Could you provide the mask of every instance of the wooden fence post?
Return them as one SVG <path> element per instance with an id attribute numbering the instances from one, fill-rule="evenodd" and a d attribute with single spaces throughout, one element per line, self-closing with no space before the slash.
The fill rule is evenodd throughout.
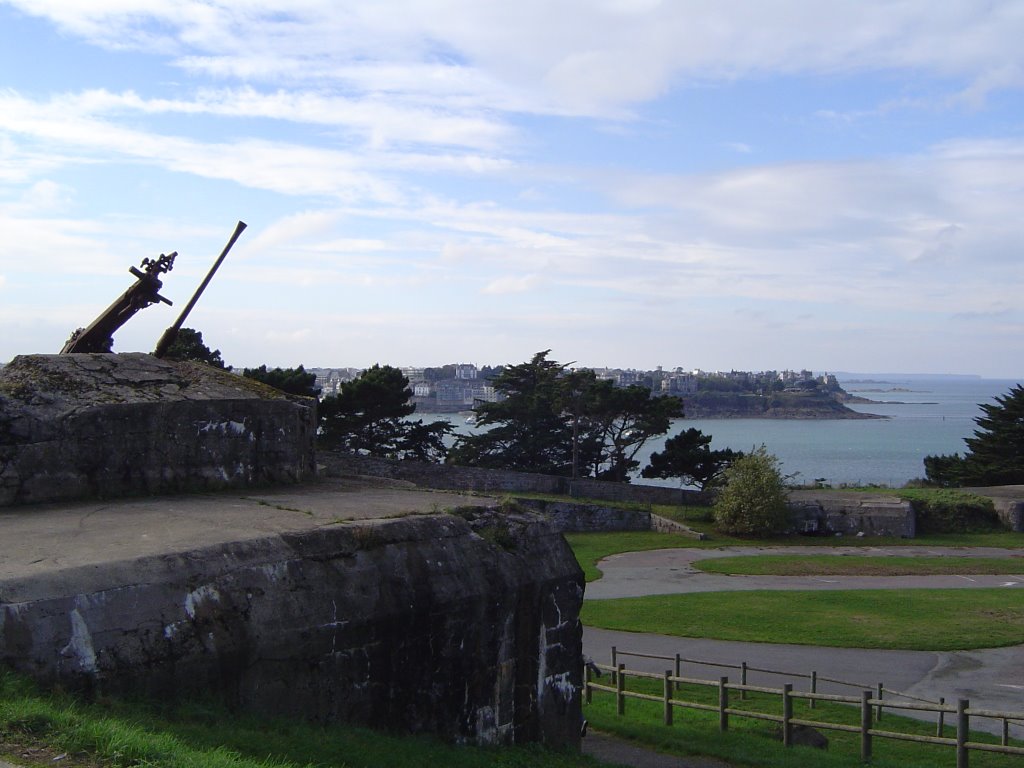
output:
<path id="1" fill-rule="evenodd" d="M 747 684 L 747 675 L 748 667 L 746 661 L 741 661 L 741 685 L 746 686 Z M 747 691 L 742 689 L 740 697 L 742 701 L 747 699 Z"/>
<path id="2" fill-rule="evenodd" d="M 937 722 L 936 735 L 938 737 L 942 737 L 944 728 L 944 720 L 945 712 L 941 710 L 938 714 Z M 940 706 L 945 706 L 945 698 L 940 696 L 939 701 Z"/>
<path id="3" fill-rule="evenodd" d="M 592 673 L 590 665 L 585 663 L 584 665 L 585 691 L 585 700 L 587 704 L 592 704 L 592 690 L 591 686 L 592 678 Z"/>
<path id="4" fill-rule="evenodd" d="M 625 713 L 624 678 L 625 677 L 624 673 L 625 665 L 620 663 L 617 668 L 616 683 L 617 714 L 621 716 Z"/>
<path id="5" fill-rule="evenodd" d="M 664 722 L 667 727 L 673 725 L 673 709 L 671 697 L 672 691 L 671 670 L 666 670 L 664 674 L 664 684 L 663 688 L 664 700 Z"/>
<path id="6" fill-rule="evenodd" d="M 1001 739 L 1001 746 L 1008 746 L 1009 742 L 1009 724 L 1008 719 L 1004 717 L 1002 720 Z"/>
<path id="7" fill-rule="evenodd" d="M 675 677 L 681 677 L 681 657 L 679 653 L 675 653 Z M 681 683 L 677 679 L 676 686 L 676 690 L 679 690 L 681 687 Z"/>
<path id="8" fill-rule="evenodd" d="M 788 747 L 792 746 L 792 726 L 791 722 L 792 716 L 792 697 L 791 697 L 793 685 L 790 682 L 783 685 L 783 715 L 782 728 L 783 742 L 784 746 Z"/>
<path id="9" fill-rule="evenodd" d="M 611 648 L 611 661 L 610 665 L 613 669 L 612 675 L 614 680 L 617 676 L 618 663 L 617 662 L 617 648 L 613 645 Z"/>
<path id="10" fill-rule="evenodd" d="M 870 762 L 872 754 L 872 738 L 870 732 L 872 721 L 872 713 L 870 703 L 871 695 L 870 691 L 864 690 L 861 695 L 861 758 L 862 762 Z"/>
<path id="11" fill-rule="evenodd" d="M 722 676 L 719 681 L 719 723 L 720 731 L 724 731 L 728 730 L 728 714 L 727 710 L 729 703 L 728 686 L 728 677 Z"/>
<path id="12" fill-rule="evenodd" d="M 813 694 L 817 693 L 817 672 L 812 670 L 811 675 L 811 683 L 810 692 Z M 809 701 L 809 709 L 816 709 L 816 700 L 812 697 Z"/>
<path id="13" fill-rule="evenodd" d="M 967 711 L 969 704 L 969 700 L 963 699 L 959 699 L 957 705 L 956 755 L 956 764 L 957 768 L 968 768 L 969 762 L 969 755 L 966 745 L 969 729 L 969 718 Z"/>
<path id="14" fill-rule="evenodd" d="M 876 708 L 876 722 L 880 722 L 882 718 L 882 706 L 881 702 L 883 698 L 883 684 L 878 682 L 877 687 L 877 696 L 878 704 Z"/>

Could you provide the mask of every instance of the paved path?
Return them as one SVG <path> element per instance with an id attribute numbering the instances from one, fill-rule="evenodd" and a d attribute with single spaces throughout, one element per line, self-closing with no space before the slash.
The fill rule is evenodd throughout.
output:
<path id="1" fill-rule="evenodd" d="M 586 595 L 589 600 L 659 594 L 747 590 L 818 590 L 999 587 L 1024 589 L 1024 550 L 996 548 L 922 547 L 810 547 L 726 547 L 715 549 L 669 549 L 616 554 L 602 560 L 598 565 L 604 577 L 587 585 Z M 944 576 L 733 576 L 705 573 L 693 567 L 694 562 L 705 559 L 738 555 L 780 555 L 928 556 L 1003 557 L 1019 559 L 1020 569 L 1015 575 L 969 576 L 956 575 Z"/>
<path id="2" fill-rule="evenodd" d="M 676 652 L 687 658 L 736 665 L 746 661 L 750 666 L 807 674 L 813 670 L 822 676 L 873 686 L 882 681 L 887 688 L 931 700 L 969 698 L 973 706 L 1003 711 L 1024 712 L 1024 646 L 951 652 L 896 651 L 720 641 L 612 631 L 585 627 L 584 653 L 601 663 L 610 663 L 610 647 L 642 653 L 675 657 Z M 938 548 L 934 547 L 858 548 L 807 547 L 803 548 L 742 547 L 711 550 L 682 549 L 627 553 L 612 556 L 598 563 L 605 577 L 587 585 L 586 598 L 593 599 L 690 592 L 763 589 L 964 588 L 990 586 L 1024 590 L 1024 575 L 982 577 L 763 577 L 708 575 L 691 567 L 694 561 L 711 557 L 764 554 L 951 555 L 974 557 L 1021 557 L 1021 550 L 985 548 Z M 709 680 L 725 674 L 738 680 L 738 670 L 693 664 L 688 672 Z M 668 668 L 665 661 L 626 657 L 620 660 L 637 669 L 660 672 Z M 750 673 L 749 682 L 777 687 L 787 680 L 781 676 Z M 856 696 L 855 689 L 822 683 L 818 690 Z M 973 725 L 995 733 L 1002 726 L 995 721 L 982 720 Z M 808 681 L 789 677 L 797 690 L 807 690 Z M 1017 738 L 1024 738 L 1024 724 L 1010 730 Z"/>

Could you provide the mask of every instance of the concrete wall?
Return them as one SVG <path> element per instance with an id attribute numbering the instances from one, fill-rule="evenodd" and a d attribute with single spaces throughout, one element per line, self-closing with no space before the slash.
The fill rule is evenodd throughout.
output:
<path id="1" fill-rule="evenodd" d="M 264 714 L 353 722 L 391 730 L 434 733 L 455 741 L 484 744 L 541 741 L 556 746 L 579 747 L 582 637 L 578 616 L 584 587 L 581 571 L 563 538 L 534 516 L 499 515 L 479 509 L 459 516 L 435 515 L 339 525 L 152 557 L 0 579 L 0 661 L 47 683 L 99 694 L 141 694 L 173 699 L 206 692 L 218 695 L 234 706 Z"/>
<path id="2" fill-rule="evenodd" d="M 144 354 L 21 355 L 0 371 L 0 506 L 84 498 L 203 490 L 298 481 L 315 474 L 315 402 L 304 398 L 293 398 L 228 372 L 200 364 L 163 361 Z"/>
<path id="3" fill-rule="evenodd" d="M 600 505 L 518 498 L 514 498 L 515 504 L 544 516 L 557 531 L 564 532 L 646 531 L 652 529 L 652 516 L 650 512 L 600 506 Z"/>
<path id="4" fill-rule="evenodd" d="M 916 517 L 910 502 L 894 497 L 865 493 L 833 493 L 809 491 L 792 491 L 789 495 L 789 506 L 792 513 L 795 530 L 806 533 L 855 535 L 859 534 L 913 538 L 916 534 Z"/>

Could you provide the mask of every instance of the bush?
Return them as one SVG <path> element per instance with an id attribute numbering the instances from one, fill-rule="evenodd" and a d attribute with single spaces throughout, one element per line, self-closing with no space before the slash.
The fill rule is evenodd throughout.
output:
<path id="1" fill-rule="evenodd" d="M 738 459 L 725 471 L 725 485 L 714 506 L 713 513 L 716 528 L 724 533 L 765 537 L 784 532 L 790 527 L 790 516 L 779 460 L 762 446 Z"/>
<path id="2" fill-rule="evenodd" d="M 1004 527 L 995 510 L 992 499 L 961 491 L 942 489 L 906 489 L 900 492 L 900 496 L 910 501 L 915 511 L 917 532 L 921 534 L 978 532 L 996 530 Z"/>

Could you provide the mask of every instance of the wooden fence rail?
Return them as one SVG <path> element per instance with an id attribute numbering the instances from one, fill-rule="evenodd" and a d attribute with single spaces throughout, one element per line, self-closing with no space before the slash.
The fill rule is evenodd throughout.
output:
<path id="1" fill-rule="evenodd" d="M 611 667 L 616 667 L 619 656 L 674 662 L 674 677 L 680 677 L 684 664 L 740 670 L 740 686 L 747 685 L 748 673 L 752 672 L 810 680 L 809 694 L 817 694 L 818 682 L 826 682 L 861 690 L 873 690 L 875 702 L 875 719 L 881 721 L 883 708 L 913 709 L 906 706 L 890 707 L 891 700 L 885 700 L 886 695 L 940 707 L 946 704 L 944 697 L 936 701 L 918 697 L 903 691 L 887 688 L 881 682 L 875 683 L 853 682 L 820 675 L 816 670 L 806 673 L 755 667 L 743 661 L 738 664 L 717 662 L 686 658 L 677 653 L 671 656 L 634 652 L 611 646 Z M 1009 737 L 1009 726 L 1011 722 L 1024 724 L 1024 714 L 1018 713 L 983 714 L 986 710 L 975 710 L 975 716 L 1000 720 L 1002 733 L 1001 744 L 1007 745 Z M 945 723 L 945 714 L 956 710 L 939 708 L 922 710 L 937 712 L 936 727 L 936 736 L 941 736 Z M 808 697 L 808 707 L 814 710 L 816 698 Z M 742 691 L 740 699 L 746 699 L 746 691 Z"/>
<path id="2" fill-rule="evenodd" d="M 859 697 L 794 691 L 792 683 L 786 683 L 780 688 L 732 683 L 724 676 L 716 680 L 681 677 L 666 669 L 662 674 L 628 669 L 621 662 L 613 666 L 590 663 L 584 669 L 584 694 L 586 702 L 591 703 L 594 691 L 612 693 L 616 698 L 616 711 L 620 716 L 625 714 L 627 699 L 634 699 L 662 703 L 664 723 L 672 726 L 674 707 L 718 713 L 720 731 L 728 731 L 730 717 L 740 717 L 775 722 L 781 725 L 783 745 L 792 746 L 793 726 L 802 726 L 860 734 L 861 759 L 868 762 L 872 757 L 873 739 L 878 738 L 931 744 L 956 748 L 956 768 L 969 768 L 969 752 L 973 750 L 1024 756 L 1024 747 L 1009 746 L 1005 726 L 1000 745 L 969 741 L 970 717 L 1000 718 L 1004 721 L 1024 719 L 1024 712 L 1002 712 L 970 708 L 968 699 L 960 699 L 955 706 L 930 702 L 908 703 L 884 700 L 885 707 L 890 710 L 927 712 L 955 715 L 955 737 L 943 737 L 941 729 L 935 737 L 880 729 L 874 726 L 878 721 L 878 710 L 884 702 L 871 689 L 861 690 Z M 842 703 L 860 707 L 860 725 L 839 724 L 795 717 L 793 713 L 793 702 L 799 699 Z M 751 711 L 730 706 L 730 694 L 733 690 L 741 693 L 756 692 L 781 696 L 781 713 Z M 675 697 L 681 684 L 717 688 L 718 705 L 683 700 Z M 661 695 L 627 690 L 626 683 L 630 678 L 656 680 L 663 682 Z M 596 683 L 593 678 L 594 671 L 610 673 L 613 685 Z"/>

